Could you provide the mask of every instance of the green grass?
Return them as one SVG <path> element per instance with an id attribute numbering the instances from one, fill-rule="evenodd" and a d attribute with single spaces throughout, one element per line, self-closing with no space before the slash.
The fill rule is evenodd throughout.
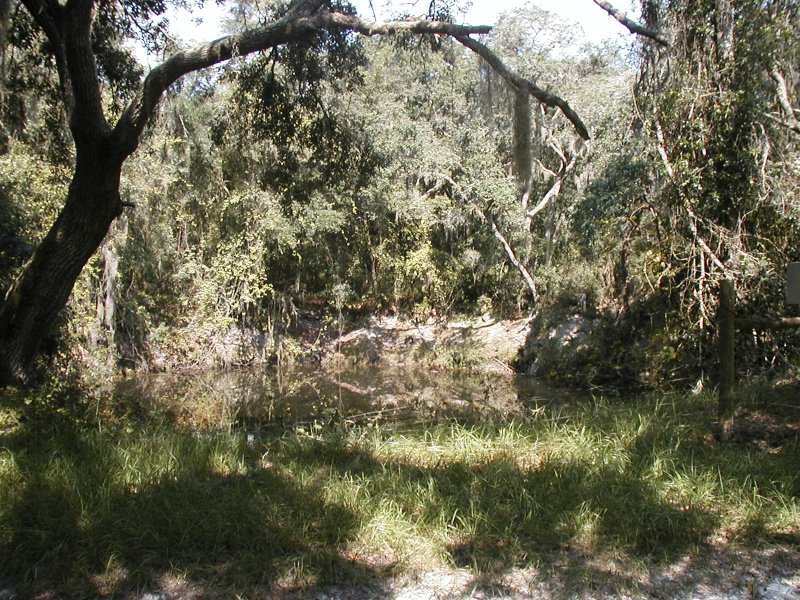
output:
<path id="1" fill-rule="evenodd" d="M 252 595 L 272 585 L 304 588 L 323 583 L 347 582 L 368 585 L 397 574 L 417 574 L 433 568 L 461 567 L 496 573 L 518 567 L 547 564 L 564 552 L 620 559 L 635 564 L 663 561 L 699 551 L 706 545 L 731 541 L 749 545 L 800 542 L 800 451 L 797 434 L 800 412 L 795 407 L 777 415 L 773 404 L 759 397 L 746 398 L 740 421 L 747 426 L 738 440 L 725 446 L 713 438 L 714 399 L 710 396 L 653 396 L 624 401 L 600 400 L 536 412 L 509 422 L 400 424 L 253 433 L 237 431 L 228 413 L 220 424 L 186 425 L 129 411 L 121 416 L 106 404 L 60 398 L 38 401 L 6 395 L 0 417 L 0 584 L 24 595 L 53 590 L 78 598 L 160 588 L 166 580 L 188 583 L 211 596 Z"/>

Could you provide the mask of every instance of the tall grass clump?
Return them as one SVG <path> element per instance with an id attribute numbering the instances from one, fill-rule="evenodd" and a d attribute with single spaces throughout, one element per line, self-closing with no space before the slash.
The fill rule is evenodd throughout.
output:
<path id="1" fill-rule="evenodd" d="M 339 424 L 313 429 L 236 429 L 229 414 L 221 423 L 172 422 L 135 411 L 120 414 L 100 402 L 81 398 L 41 403 L 35 397 L 6 396 L 0 418 L 0 587 L 12 588 L 21 597 L 51 590 L 70 596 L 102 596 L 159 588 L 165 578 L 213 592 L 247 595 L 274 585 L 305 588 L 323 582 L 370 581 L 402 573 L 419 573 L 432 568 L 461 567 L 493 572 L 545 563 L 562 554 L 626 557 L 640 561 L 664 561 L 717 543 L 768 544 L 800 541 L 798 506 L 800 458 L 794 420 L 782 416 L 783 434 L 751 432 L 730 444 L 720 444 L 713 436 L 714 399 L 710 396 L 658 395 L 623 400 L 603 399 L 539 407 L 511 421 L 500 419 L 469 423 L 446 420 L 419 424 Z M 769 407 L 752 398 L 743 408 L 743 423 L 769 423 Z"/>

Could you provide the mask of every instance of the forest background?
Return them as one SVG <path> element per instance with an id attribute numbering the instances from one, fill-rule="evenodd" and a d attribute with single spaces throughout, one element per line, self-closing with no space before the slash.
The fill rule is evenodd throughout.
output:
<path id="1" fill-rule="evenodd" d="M 715 370 L 715 316 L 719 280 L 736 279 L 740 311 L 751 315 L 784 314 L 784 264 L 798 258 L 796 239 L 798 207 L 796 2 L 642 2 L 642 23 L 668 39 L 630 38 L 627 43 L 592 44 L 570 23 L 529 3 L 502 16 L 486 42 L 516 72 L 567 99 L 592 132 L 586 143 L 561 113 L 514 92 L 486 64 L 453 41 L 441 37 L 349 40 L 343 45 L 329 38 L 294 44 L 187 76 L 170 89 L 138 152 L 126 163 L 122 184 L 125 211 L 81 275 L 48 349 L 59 370 L 74 364 L 104 374 L 123 366 L 138 369 L 207 366 L 216 360 L 210 349 L 224 336 L 266 336 L 264 360 L 291 358 L 301 352 L 291 333 L 303 314 L 320 314 L 329 326 L 342 315 L 401 314 L 419 320 L 464 314 L 535 315 L 540 329 L 579 315 L 592 321 L 591 340 L 581 356 L 550 356 L 542 373 L 573 379 L 659 385 L 702 381 Z M 4 32 L 0 198 L 0 288 L 7 289 L 61 208 L 74 160 L 55 74 L 41 52 L 45 40 L 17 9 Z M 750 371 L 790 370 L 798 346 L 796 333 L 751 333 L 736 341 Z M 103 88 L 108 111 L 119 111 L 140 68 L 116 53 L 126 40 L 108 39 L 109 84 Z M 278 5 L 243 2 L 233 5 L 228 27 L 234 30 L 271 17 Z M 459 4 L 432 2 L 422 7 L 429 17 L 454 18 Z"/>

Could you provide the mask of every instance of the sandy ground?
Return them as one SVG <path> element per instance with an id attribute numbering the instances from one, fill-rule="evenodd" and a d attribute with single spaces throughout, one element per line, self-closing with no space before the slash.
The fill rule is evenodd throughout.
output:
<path id="1" fill-rule="evenodd" d="M 520 599 L 620 598 L 650 600 L 667 599 L 726 600 L 800 600 L 800 552 L 795 548 L 783 547 L 760 550 L 714 550 L 703 556 L 688 557 L 667 565 L 646 569 L 612 561 L 596 561 L 589 557 L 576 556 L 564 557 L 563 562 L 538 569 L 517 570 L 497 575 L 477 575 L 468 571 L 429 572 L 413 581 L 389 583 L 383 589 L 361 590 L 323 590 L 293 597 L 323 600 L 364 600 L 370 598 L 390 598 L 395 600 Z"/>
<path id="2" fill-rule="evenodd" d="M 737 549 L 722 546 L 708 548 L 697 554 L 654 566 L 638 565 L 612 559 L 597 559 L 592 556 L 570 553 L 538 568 L 518 569 L 495 574 L 477 574 L 469 570 L 436 570 L 412 577 L 390 579 L 352 586 L 343 585 L 297 589 L 264 589 L 243 596 L 200 590 L 184 582 L 165 582 L 164 588 L 157 592 L 127 596 L 131 600 L 197 600 L 209 598 L 257 598 L 273 600 L 460 600 L 475 599 L 520 600 L 527 599 L 558 600 L 579 599 L 680 600 L 800 600 L 800 549 L 788 546 L 759 549 Z M 0 600 L 14 598 L 0 592 Z"/>

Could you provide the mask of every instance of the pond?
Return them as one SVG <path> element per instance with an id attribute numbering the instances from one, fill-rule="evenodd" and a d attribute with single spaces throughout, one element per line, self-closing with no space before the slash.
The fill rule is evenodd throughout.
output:
<path id="1" fill-rule="evenodd" d="M 336 422 L 353 424 L 380 421 L 402 421 L 417 422 L 440 418 L 473 420 L 488 416 L 522 416 L 555 404 L 563 404 L 564 390 L 556 390 L 532 379 L 513 374 L 503 375 L 471 372 L 462 370 L 436 371 L 426 368 L 361 366 L 338 370 L 326 369 L 316 366 L 300 366 L 289 368 L 265 367 L 223 371 L 195 371 L 138 375 L 119 382 L 114 391 L 115 400 L 130 411 L 142 411 L 151 416 L 158 415 L 175 424 L 199 427 L 226 426 L 249 429 L 273 426 L 319 426 Z"/>

